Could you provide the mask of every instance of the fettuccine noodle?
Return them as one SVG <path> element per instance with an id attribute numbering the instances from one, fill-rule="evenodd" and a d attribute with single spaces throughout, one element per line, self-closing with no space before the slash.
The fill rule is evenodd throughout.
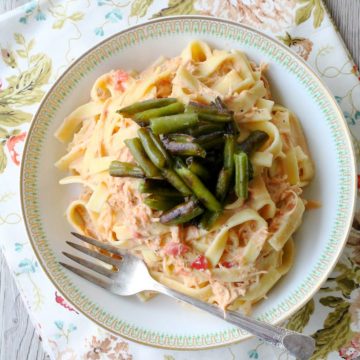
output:
<path id="1" fill-rule="evenodd" d="M 288 272 L 293 263 L 295 247 L 292 236 L 302 221 L 305 201 L 301 197 L 302 189 L 314 178 L 314 166 L 300 125 L 295 115 L 286 108 L 274 103 L 265 75 L 267 66 L 253 64 L 244 53 L 236 50 L 228 51 L 212 49 L 204 42 L 192 41 L 179 56 L 168 59 L 163 57 L 141 73 L 129 72 L 121 70 L 112 71 L 100 77 L 92 87 L 90 101 L 72 112 L 64 121 L 55 134 L 60 141 L 68 142 L 67 153 L 55 164 L 60 170 L 70 172 L 69 176 L 61 180 L 61 184 L 79 183 L 84 187 L 81 196 L 70 204 L 66 213 L 67 219 L 77 231 L 131 252 L 145 261 L 154 278 L 166 285 L 191 296 L 224 308 L 239 309 L 248 312 L 253 304 L 262 299 L 281 277 Z M 133 162 L 133 158 L 123 140 L 136 137 L 139 126 L 129 118 L 115 112 L 121 107 L 130 105 L 137 101 L 161 97 L 174 97 L 186 105 L 190 101 L 208 103 L 219 97 L 233 113 L 240 130 L 240 140 L 256 129 L 268 134 L 268 140 L 252 155 L 251 160 L 254 170 L 254 178 L 249 184 L 249 197 L 247 201 L 237 200 L 227 206 L 213 229 L 206 231 L 194 226 L 167 226 L 159 223 L 159 213 L 150 209 L 143 201 L 143 195 L 138 191 L 139 179 L 110 177 L 108 170 L 111 160 Z M 151 294 L 142 294 L 140 298 L 149 298 Z"/>

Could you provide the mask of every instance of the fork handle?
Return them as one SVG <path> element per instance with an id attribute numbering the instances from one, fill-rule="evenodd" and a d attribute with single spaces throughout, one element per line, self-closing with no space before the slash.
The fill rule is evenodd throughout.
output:
<path id="1" fill-rule="evenodd" d="M 310 358 L 314 351 L 315 347 L 314 339 L 311 337 L 263 322 L 254 319 L 233 311 L 223 311 L 217 307 L 194 298 L 190 297 L 154 281 L 153 290 L 169 296 L 199 308 L 212 314 L 249 332 L 270 344 L 286 350 L 292 355 L 301 360 L 306 360 Z"/>

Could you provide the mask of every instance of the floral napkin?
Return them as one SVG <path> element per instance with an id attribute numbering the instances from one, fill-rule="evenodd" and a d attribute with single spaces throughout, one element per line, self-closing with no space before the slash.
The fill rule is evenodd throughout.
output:
<path id="1" fill-rule="evenodd" d="M 96 0 L 52 1 L 33 1 L 0 17 L 0 241 L 0 245 L 45 348 L 52 359 L 70 360 L 81 359 L 154 359 L 159 360 L 226 359 L 290 359 L 286 353 L 271 347 L 256 339 L 249 340 L 239 344 L 218 349 L 193 352 L 181 352 L 151 348 L 128 341 L 110 334 L 99 328 L 71 307 L 57 291 L 43 273 L 32 250 L 24 228 L 19 199 L 19 167 L 24 141 L 31 119 L 37 108 L 41 99 L 50 86 L 69 64 L 91 46 L 116 32 L 149 19 L 168 15 L 199 14 L 225 18 L 257 28 L 277 38 L 306 60 L 329 86 L 343 110 L 353 136 L 358 158 L 360 133 L 360 90 L 359 73 L 344 45 L 321 0 Z M 360 211 L 356 216 L 347 248 L 332 275 L 313 299 L 288 321 L 288 328 L 312 335 L 316 341 L 316 351 L 312 359 L 356 359 L 360 353 Z"/>

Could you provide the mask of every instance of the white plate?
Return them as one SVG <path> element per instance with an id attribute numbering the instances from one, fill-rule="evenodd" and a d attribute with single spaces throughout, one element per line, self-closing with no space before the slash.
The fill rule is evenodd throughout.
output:
<path id="1" fill-rule="evenodd" d="M 90 89 L 96 78 L 112 69 L 144 69 L 160 55 L 175 56 L 193 39 L 204 40 L 214 47 L 222 49 L 242 49 L 252 59 L 258 63 L 262 61 L 270 64 L 269 78 L 276 101 L 293 110 L 298 116 L 303 126 L 316 167 L 316 176 L 310 187 L 306 190 L 305 197 L 321 201 L 322 207 L 305 215 L 303 224 L 295 236 L 296 256 L 293 268 L 255 309 L 254 315 L 269 322 L 278 323 L 287 318 L 311 298 L 326 278 L 336 262 L 345 243 L 352 219 L 355 195 L 355 170 L 353 150 L 347 126 L 336 103 L 320 80 L 301 59 L 290 52 L 285 46 L 254 30 L 228 21 L 202 17 L 191 16 L 159 19 L 127 30 L 111 37 L 89 51 L 74 63 L 56 83 L 45 97 L 33 122 L 26 144 L 22 165 L 21 184 L 23 212 L 29 236 L 40 263 L 55 286 L 77 309 L 106 329 L 132 340 L 159 347 L 178 349 L 201 349 L 228 344 L 247 338 L 249 334 L 207 314 L 182 305 L 164 296 L 159 296 L 144 304 L 135 297 L 123 298 L 113 295 L 62 269 L 57 261 L 65 259 L 60 253 L 66 249 L 65 240 L 69 240 L 70 227 L 64 216 L 65 209 L 75 194 L 71 187 L 60 187 L 57 182 L 64 175 L 55 169 L 53 164 L 65 151 L 65 147 L 54 139 L 53 134 L 64 118 L 75 108 L 89 100 Z"/>

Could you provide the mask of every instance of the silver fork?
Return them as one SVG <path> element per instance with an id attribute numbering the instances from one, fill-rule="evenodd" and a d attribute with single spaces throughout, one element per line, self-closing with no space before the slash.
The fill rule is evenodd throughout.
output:
<path id="1" fill-rule="evenodd" d="M 85 246 L 75 243 L 66 241 L 68 245 L 89 256 L 99 260 L 110 266 L 106 267 L 63 251 L 64 255 L 77 263 L 102 276 L 97 276 L 92 273 L 64 263 L 60 262 L 61 265 L 83 278 L 115 294 L 123 296 L 130 296 L 146 290 L 156 291 L 187 303 L 206 311 L 253 334 L 271 344 L 280 348 L 286 349 L 290 354 L 301 360 L 305 360 L 310 358 L 314 351 L 315 347 L 314 339 L 308 336 L 262 322 L 233 311 L 226 311 L 225 313 L 217 307 L 183 294 L 167 287 L 157 282 L 151 277 L 145 264 L 142 260 L 111 245 L 103 243 L 91 238 L 75 233 L 71 233 L 76 237 L 86 243 L 108 252 L 116 256 L 115 258 L 100 253 Z"/>

